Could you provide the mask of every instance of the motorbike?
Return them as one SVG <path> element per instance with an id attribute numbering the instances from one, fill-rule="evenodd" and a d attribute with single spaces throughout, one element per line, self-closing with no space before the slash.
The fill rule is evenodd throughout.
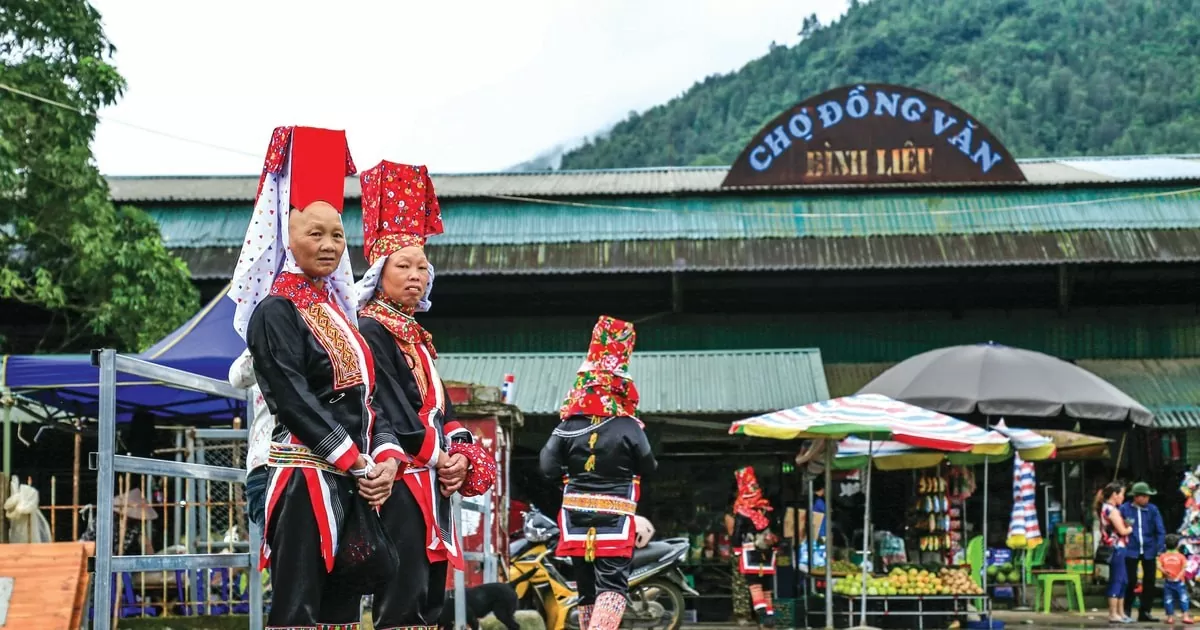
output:
<path id="1" fill-rule="evenodd" d="M 554 554 L 559 538 L 559 529 L 556 522 L 532 507 L 524 515 L 523 537 L 510 543 L 509 582 L 516 591 L 523 609 L 536 609 L 544 619 L 547 630 L 579 630 L 578 605 L 580 599 L 574 581 L 570 579 L 572 564 L 570 558 L 556 558 Z M 661 628 L 677 630 L 682 624 L 685 605 L 684 596 L 699 596 L 688 584 L 679 565 L 688 552 L 689 542 L 686 538 L 671 538 L 652 542 L 634 550 L 626 606 L 621 628 Z"/>

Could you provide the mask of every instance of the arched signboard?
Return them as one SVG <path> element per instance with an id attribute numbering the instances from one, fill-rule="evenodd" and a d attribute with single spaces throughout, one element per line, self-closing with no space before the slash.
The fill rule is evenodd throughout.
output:
<path id="1" fill-rule="evenodd" d="M 911 88 L 882 84 L 859 84 L 837 88 L 801 102 L 766 124 L 743 150 L 721 185 L 725 187 L 891 183 L 994 183 L 1027 181 L 1019 166 L 995 136 L 966 112 L 938 97 Z"/>

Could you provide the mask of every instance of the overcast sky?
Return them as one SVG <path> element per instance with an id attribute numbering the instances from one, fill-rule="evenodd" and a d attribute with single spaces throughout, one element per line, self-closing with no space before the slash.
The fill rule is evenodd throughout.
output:
<path id="1" fill-rule="evenodd" d="M 815 12 L 826 25 L 844 11 L 845 0 L 536 0 L 474 1 L 344 0 L 337 3 L 272 0 L 91 0 L 103 15 L 107 34 L 118 49 L 115 61 L 129 88 L 119 104 L 103 111 L 94 149 L 101 171 L 116 175 L 257 173 L 272 127 L 287 123 L 346 129 L 357 166 L 367 168 L 381 159 L 428 164 L 435 173 L 499 170 L 531 158 L 555 145 L 606 128 L 627 114 L 669 100 L 706 75 L 729 72 L 766 53 L 771 42 L 794 45 L 804 16 Z M 233 150 L 208 148 L 133 129 L 117 120 Z"/>

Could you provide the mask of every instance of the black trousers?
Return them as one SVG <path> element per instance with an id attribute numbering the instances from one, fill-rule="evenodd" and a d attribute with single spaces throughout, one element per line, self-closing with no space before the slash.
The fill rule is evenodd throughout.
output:
<path id="1" fill-rule="evenodd" d="M 580 557 L 573 557 L 572 566 L 578 593 L 581 598 L 579 605 L 594 605 L 597 594 L 605 592 L 615 592 L 623 595 L 627 594 L 629 577 L 631 566 L 631 558 L 607 557 L 596 558 L 593 562 L 586 562 Z"/>
<path id="2" fill-rule="evenodd" d="M 266 626 L 270 628 L 300 628 L 315 627 L 319 624 L 350 624 L 360 622 L 361 595 L 341 590 L 329 577 L 320 550 L 320 535 L 304 475 L 297 469 L 292 473 L 271 517 L 269 526 L 270 564 L 273 593 L 273 600 Z M 353 478 L 338 476 L 329 490 L 347 496 L 356 492 Z"/>
<path id="3" fill-rule="evenodd" d="M 420 507 L 403 480 L 399 480 L 381 510 L 384 526 L 396 545 L 400 560 L 400 569 L 394 579 L 374 595 L 373 618 L 375 629 L 380 630 L 416 626 L 429 626 L 438 624 L 446 596 L 446 585 L 448 562 L 429 562 L 426 550 L 427 531 Z"/>
<path id="4" fill-rule="evenodd" d="M 1149 616 L 1155 595 L 1155 579 L 1157 568 L 1157 557 L 1139 558 L 1134 556 L 1127 548 L 1125 560 L 1128 581 L 1124 601 L 1125 615 L 1131 616 L 1135 589 L 1137 585 L 1137 569 L 1139 562 L 1142 566 L 1143 576 L 1142 581 L 1143 587 L 1139 605 L 1140 616 Z"/>

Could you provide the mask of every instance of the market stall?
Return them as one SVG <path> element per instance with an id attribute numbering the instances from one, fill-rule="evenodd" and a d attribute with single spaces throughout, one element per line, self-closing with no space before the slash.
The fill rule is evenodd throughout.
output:
<path id="1" fill-rule="evenodd" d="M 886 453 L 891 444 L 915 451 L 895 458 L 886 455 L 882 458 L 900 467 L 921 468 L 938 465 L 950 452 L 961 456 L 1006 457 L 1011 453 L 1010 439 L 1001 433 L 985 430 L 947 416 L 877 395 L 862 395 L 832 400 L 746 419 L 733 424 L 730 432 L 777 439 L 808 439 L 858 438 L 849 445 L 865 444 L 865 452 L 848 455 L 864 468 L 864 492 L 870 497 L 871 472 L 877 443 Z M 952 585 L 957 587 L 962 568 L 948 567 L 931 575 L 928 569 L 917 569 L 911 589 L 892 584 L 892 576 L 872 578 L 871 571 L 870 501 L 867 501 L 864 517 L 862 560 L 856 580 L 847 575 L 835 581 L 832 553 L 825 565 L 826 626 L 833 627 L 835 609 L 852 617 L 856 612 L 862 625 L 866 625 L 868 613 L 889 615 L 912 614 L 922 628 L 926 616 L 942 613 L 956 616 L 964 613 L 969 600 L 981 600 L 985 615 L 988 608 L 986 595 L 974 588 L 955 593 L 950 592 Z M 935 529 L 940 516 L 944 524 L 951 513 L 941 500 L 928 515 Z M 837 466 L 836 449 L 826 449 L 826 486 L 830 485 L 831 471 Z M 933 506 L 935 492 L 944 492 L 945 483 L 931 484 L 928 505 Z M 948 540 L 948 532 L 934 529 L 927 538 Z M 909 574 L 897 577 L 897 582 L 907 582 Z M 914 594 L 900 594 L 901 589 L 920 591 Z M 908 601 L 915 607 L 904 613 Z M 1045 451 L 1046 439 L 1037 446 Z M 810 573 L 809 578 L 814 585 L 817 578 Z"/>

